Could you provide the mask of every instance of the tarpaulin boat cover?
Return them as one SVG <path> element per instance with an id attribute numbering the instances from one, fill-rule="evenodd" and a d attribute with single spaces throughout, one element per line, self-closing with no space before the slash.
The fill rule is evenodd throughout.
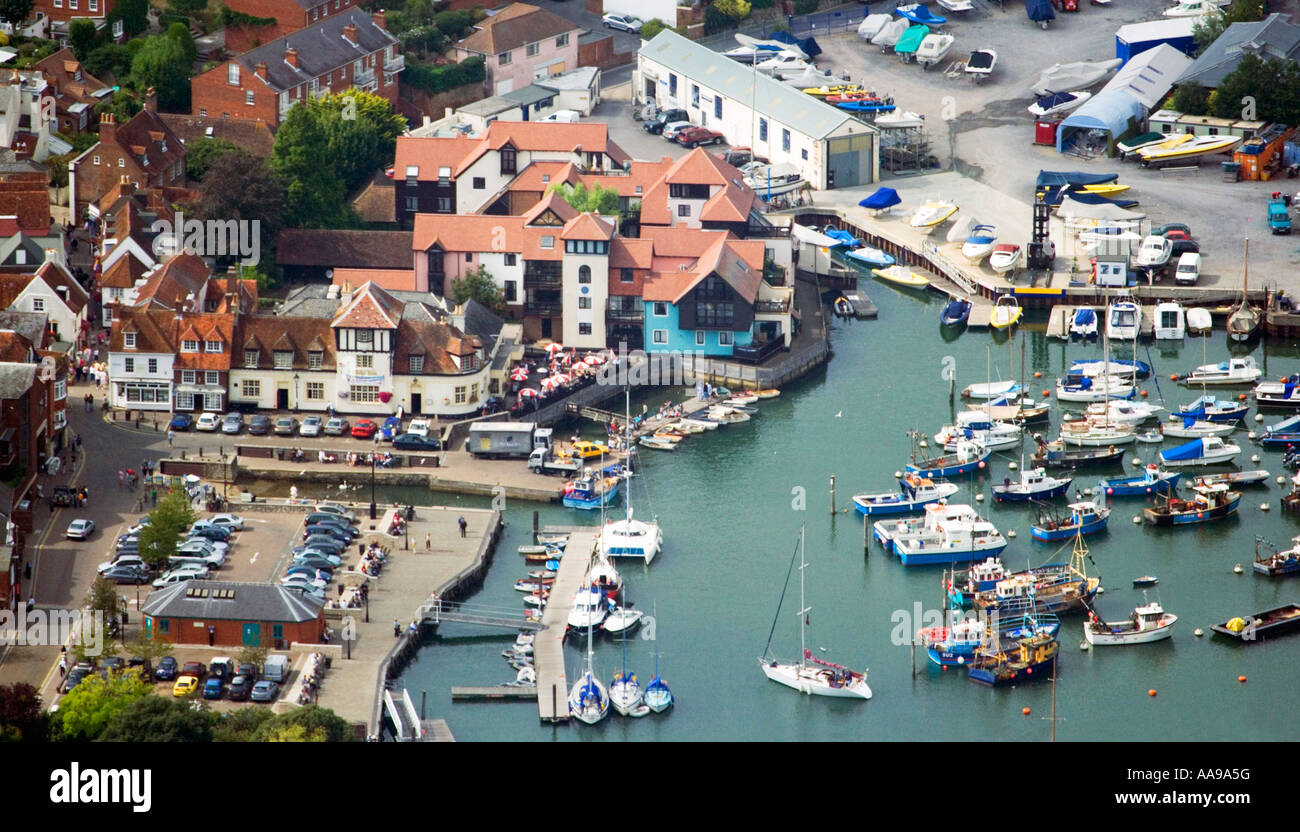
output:
<path id="1" fill-rule="evenodd" d="M 1076 198 L 1081 194 L 1069 194 L 1062 200 L 1056 214 L 1063 219 L 1090 219 L 1114 221 L 1127 220 L 1139 220 L 1145 218 L 1145 214 L 1127 210 L 1110 203 L 1100 204 L 1086 203 Z"/>
<path id="2" fill-rule="evenodd" d="M 930 32 L 929 26 L 924 25 L 914 25 L 909 28 L 899 39 L 895 47 L 895 53 L 909 54 L 915 52 L 919 47 L 921 42 Z"/>
<path id="3" fill-rule="evenodd" d="M 901 199 L 896 190 L 886 187 L 882 187 L 858 203 L 862 207 L 878 210 L 890 207 L 901 203 Z"/>
<path id="4" fill-rule="evenodd" d="M 1040 189 L 1046 187 L 1059 187 L 1065 185 L 1072 185 L 1077 186 L 1103 184 L 1113 182 L 1118 179 L 1118 173 L 1106 174 L 1076 172 L 1064 172 L 1040 170 L 1037 178 L 1036 187 Z"/>
<path id="5" fill-rule="evenodd" d="M 1043 95 L 1052 90 L 1078 90 L 1091 87 L 1121 65 L 1122 61 L 1119 58 L 1096 62 L 1085 62 L 1057 63 L 1042 72 L 1037 81 L 1031 88 L 1032 92 L 1037 95 Z"/>
<path id="6" fill-rule="evenodd" d="M 946 18 L 935 15 L 923 4 L 912 4 L 899 7 L 895 9 L 895 14 L 919 24 L 941 25 L 947 23 Z M 1050 0 L 1043 0 L 1048 3 L 1050 7 Z"/>
<path id="7" fill-rule="evenodd" d="M 887 24 L 892 20 L 891 16 L 887 14 L 871 14 L 864 18 L 858 29 L 859 36 L 868 40 L 873 37 Z"/>
<path id="8" fill-rule="evenodd" d="M 1044 194 L 1044 202 L 1049 205 L 1060 205 L 1067 196 L 1073 200 L 1090 206 L 1113 205 L 1123 209 L 1131 208 L 1137 205 L 1139 201 L 1132 199 L 1119 199 L 1083 192 L 1072 192 L 1061 189 L 1049 189 Z"/>
<path id="9" fill-rule="evenodd" d="M 770 40 L 778 41 L 782 43 L 797 45 L 809 58 L 814 57 L 822 53 L 822 51 L 814 38 L 810 37 L 801 39 L 798 39 L 789 33 L 784 31 L 777 31 L 770 34 Z"/>
<path id="10" fill-rule="evenodd" d="M 1160 456 L 1166 460 L 1187 460 L 1196 459 L 1203 456 L 1203 439 L 1196 439 L 1177 447 L 1161 452 Z"/>
<path id="11" fill-rule="evenodd" d="M 968 60 L 968 69 L 991 69 L 995 61 L 995 55 L 993 52 L 984 50 L 977 50 L 972 52 Z"/>
<path id="12" fill-rule="evenodd" d="M 882 47 L 887 47 L 895 45 L 904 32 L 909 28 L 909 21 L 903 17 L 890 22 L 881 29 L 875 36 L 871 38 L 871 43 Z"/>
<path id="13" fill-rule="evenodd" d="M 1054 20 L 1055 15 L 1054 11 L 1052 7 L 1051 0 L 1025 0 L 1026 13 L 1029 19 L 1037 22 Z"/>
<path id="14" fill-rule="evenodd" d="M 1080 307 L 1076 312 L 1073 319 L 1073 323 L 1086 326 L 1096 323 L 1096 313 L 1091 307 Z"/>

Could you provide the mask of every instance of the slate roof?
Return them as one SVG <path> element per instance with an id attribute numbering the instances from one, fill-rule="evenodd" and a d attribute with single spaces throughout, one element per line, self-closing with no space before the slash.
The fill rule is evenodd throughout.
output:
<path id="1" fill-rule="evenodd" d="M 0 400 L 11 400 L 19 398 L 30 388 L 35 378 L 36 364 L 30 363 L 0 362 Z"/>
<path id="2" fill-rule="evenodd" d="M 193 580 L 158 589 L 151 593 L 141 609 L 141 613 L 157 618 L 169 618 L 207 620 L 238 620 L 256 622 L 303 622 L 318 619 L 323 605 L 302 594 L 275 584 L 231 581 Z"/>
<path id="3" fill-rule="evenodd" d="M 238 56 L 234 58 L 250 76 L 242 79 L 245 86 L 251 85 L 258 62 L 266 62 L 267 78 L 259 80 L 277 93 L 300 85 L 337 70 L 362 57 L 397 43 L 397 39 L 376 24 L 370 15 L 359 9 L 355 8 L 337 14 Z M 357 25 L 356 45 L 343 36 L 344 27 L 349 23 Z M 295 48 L 299 67 L 292 66 L 284 59 L 287 48 Z"/>
<path id="4" fill-rule="evenodd" d="M 277 265 L 335 268 L 340 267 L 361 268 L 410 269 L 412 265 L 411 249 L 412 231 L 327 230 L 321 229 L 285 229 L 279 234 L 276 257 Z"/>
<path id="5" fill-rule="evenodd" d="M 475 25 L 476 31 L 456 44 L 458 48 L 487 55 L 495 55 L 569 32 L 580 30 L 578 25 L 551 12 L 529 4 L 515 3 Z"/>
<path id="6" fill-rule="evenodd" d="M 42 313 L 27 312 L 12 310 L 1 310 L 0 315 L 0 329 L 15 331 L 35 347 L 41 347 L 45 345 L 46 327 L 46 315 Z"/>
<path id="7" fill-rule="evenodd" d="M 266 123 L 257 119 L 204 117 L 185 114 L 159 113 L 161 118 L 188 147 L 206 137 L 225 139 L 247 151 L 250 155 L 260 158 L 270 158 L 273 149 L 274 135 Z"/>
<path id="8" fill-rule="evenodd" d="M 1300 26 L 1293 25 L 1283 14 L 1273 13 L 1260 22 L 1233 22 L 1177 79 L 1177 84 L 1196 83 L 1209 88 L 1216 88 L 1227 75 L 1234 71 L 1244 54 L 1254 51 L 1261 59 L 1276 58 L 1294 61 L 1300 60 Z"/>

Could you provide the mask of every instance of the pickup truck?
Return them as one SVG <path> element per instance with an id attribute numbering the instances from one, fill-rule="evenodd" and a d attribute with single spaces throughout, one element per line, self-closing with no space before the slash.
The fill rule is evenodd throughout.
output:
<path id="1" fill-rule="evenodd" d="M 528 466 L 530 470 L 538 473 L 559 475 L 574 474 L 580 472 L 583 467 L 583 461 L 576 457 L 555 457 L 548 448 L 540 447 L 533 450 L 528 459 Z"/>
<path id="2" fill-rule="evenodd" d="M 1271 199 L 1268 204 L 1268 220 L 1270 228 L 1273 234 L 1291 234 L 1291 221 L 1288 208 L 1284 200 L 1280 199 Z"/>

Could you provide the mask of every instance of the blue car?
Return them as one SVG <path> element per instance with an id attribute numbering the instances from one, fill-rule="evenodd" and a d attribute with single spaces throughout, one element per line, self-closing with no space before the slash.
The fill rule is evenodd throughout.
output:
<path id="1" fill-rule="evenodd" d="M 177 673 L 177 663 L 175 658 L 171 656 L 166 656 L 161 658 L 155 671 L 155 678 L 160 681 L 166 681 L 175 680 Z"/>
<path id="2" fill-rule="evenodd" d="M 395 416 L 389 416 L 383 423 L 379 430 L 382 440 L 391 442 L 397 435 L 401 433 L 401 421 Z"/>
<path id="3" fill-rule="evenodd" d="M 187 413 L 175 413 L 169 423 L 169 428 L 175 431 L 188 431 L 193 427 L 194 422 L 191 416 Z"/>
<path id="4" fill-rule="evenodd" d="M 205 681 L 202 694 L 204 699 L 209 699 L 218 700 L 223 698 L 225 687 L 224 680 L 219 676 L 212 676 Z"/>
<path id="5" fill-rule="evenodd" d="M 278 695 L 279 689 L 279 685 L 272 681 L 266 680 L 262 680 L 255 683 L 252 689 L 250 698 L 254 702 L 274 702 Z"/>

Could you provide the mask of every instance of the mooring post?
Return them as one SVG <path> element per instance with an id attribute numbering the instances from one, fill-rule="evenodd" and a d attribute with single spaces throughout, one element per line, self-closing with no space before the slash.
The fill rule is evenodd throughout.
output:
<path id="1" fill-rule="evenodd" d="M 869 522 L 869 516 L 864 516 L 863 523 L 863 545 L 864 557 L 869 557 L 870 543 L 870 536 L 868 528 Z"/>
<path id="2" fill-rule="evenodd" d="M 835 475 L 830 475 L 830 513 L 833 517 L 836 513 L 835 498 Z"/>
<path id="3" fill-rule="evenodd" d="M 539 512 L 534 509 L 532 517 L 532 523 L 534 539 L 535 541 L 539 532 Z"/>
<path id="4" fill-rule="evenodd" d="M 427 690 L 421 690 L 420 717 L 422 721 L 426 718 L 426 708 Z"/>
<path id="5" fill-rule="evenodd" d="M 915 651 L 916 643 L 914 636 L 911 641 L 910 649 L 911 657 L 911 675 L 914 679 L 916 674 Z"/>

